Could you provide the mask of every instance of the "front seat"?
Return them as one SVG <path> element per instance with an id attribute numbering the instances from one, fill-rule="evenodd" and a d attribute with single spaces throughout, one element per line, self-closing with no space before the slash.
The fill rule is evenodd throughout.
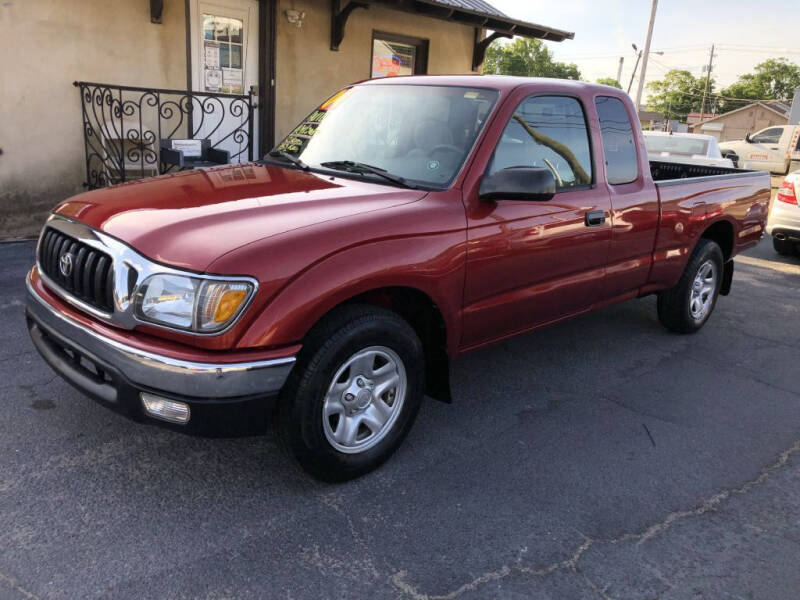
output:
<path id="1" fill-rule="evenodd" d="M 408 154 L 408 156 L 427 156 L 430 151 L 435 147 L 444 144 L 449 145 L 453 145 L 453 135 L 447 123 L 439 120 L 431 119 L 427 119 L 417 124 L 414 129 L 413 135 L 414 147 Z"/>

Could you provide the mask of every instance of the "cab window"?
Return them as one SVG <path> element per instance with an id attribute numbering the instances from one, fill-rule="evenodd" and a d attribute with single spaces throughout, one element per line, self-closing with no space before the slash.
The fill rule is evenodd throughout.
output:
<path id="1" fill-rule="evenodd" d="M 751 137 L 751 143 L 772 144 L 778 144 L 783 133 L 783 129 L 779 127 L 775 127 L 764 130 Z"/>
<path id="2" fill-rule="evenodd" d="M 589 140 L 583 107 L 575 98 L 556 96 L 538 96 L 529 98 L 520 103 L 509 121 L 495 150 L 489 172 L 494 173 L 503 169 L 517 167 L 542 167 L 552 171 L 556 181 L 556 189 L 560 191 L 590 185 L 592 181 L 592 170 Z"/>
<path id="3" fill-rule="evenodd" d="M 620 99 L 613 97 L 600 96 L 595 101 L 600 125 L 606 169 L 607 180 L 609 184 L 614 185 L 629 183 L 637 179 L 639 171 L 633 127 L 624 104 Z"/>

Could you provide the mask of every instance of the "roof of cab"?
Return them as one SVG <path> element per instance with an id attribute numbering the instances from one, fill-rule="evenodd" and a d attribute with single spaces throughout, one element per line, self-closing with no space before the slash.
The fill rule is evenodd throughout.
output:
<path id="1" fill-rule="evenodd" d="M 487 88 L 508 91 L 524 85 L 528 86 L 545 87 L 562 90 L 570 90 L 574 92 L 585 92 L 591 90 L 607 92 L 625 93 L 614 87 L 573 80 L 563 79 L 528 77 L 501 75 L 417 75 L 415 76 L 402 76 L 372 79 L 360 82 L 360 85 L 425 85 L 466 86 Z"/>

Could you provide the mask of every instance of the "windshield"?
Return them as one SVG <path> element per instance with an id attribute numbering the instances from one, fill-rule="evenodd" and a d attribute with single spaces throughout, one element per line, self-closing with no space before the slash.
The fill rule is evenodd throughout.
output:
<path id="1" fill-rule="evenodd" d="M 436 186 L 447 186 L 458 172 L 465 160 L 497 99 L 498 93 L 494 90 L 448 86 L 408 85 L 370 85 L 347 88 L 332 97 L 313 112 L 282 141 L 276 149 L 294 156 L 310 167 L 352 169 L 354 165 L 342 165 L 343 160 L 366 164 L 411 181 Z M 363 170 L 357 170 L 367 176 L 374 176 Z"/>
<path id="2" fill-rule="evenodd" d="M 695 138 L 683 137 L 668 135 L 661 136 L 645 135 L 645 145 L 649 153 L 659 153 L 666 152 L 670 154 L 685 155 L 689 156 L 694 155 L 706 155 L 708 148 L 708 140 Z"/>

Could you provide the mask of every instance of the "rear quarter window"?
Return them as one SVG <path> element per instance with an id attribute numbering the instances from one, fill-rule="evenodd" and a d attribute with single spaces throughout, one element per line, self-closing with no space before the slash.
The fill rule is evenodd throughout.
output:
<path id="1" fill-rule="evenodd" d="M 629 183 L 637 179 L 639 171 L 635 139 L 632 125 L 623 101 L 613 97 L 601 96 L 596 98 L 595 102 L 600 125 L 607 179 L 609 184 L 616 185 Z"/>

